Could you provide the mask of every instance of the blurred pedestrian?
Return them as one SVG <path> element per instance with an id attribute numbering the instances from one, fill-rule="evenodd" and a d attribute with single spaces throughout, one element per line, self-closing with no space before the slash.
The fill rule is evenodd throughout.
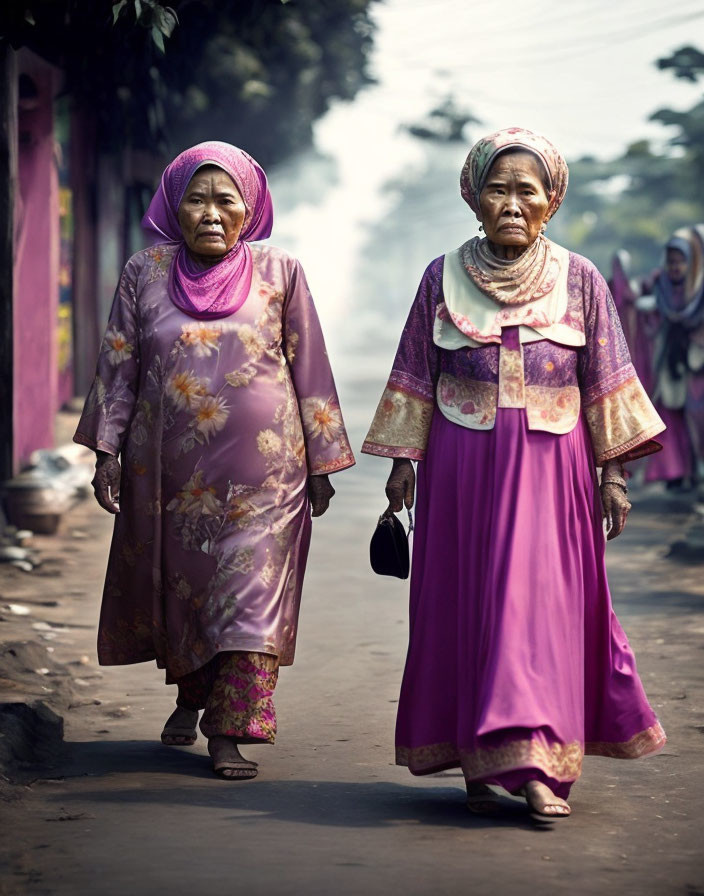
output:
<path id="1" fill-rule="evenodd" d="M 622 249 L 616 252 L 612 259 L 612 272 L 608 285 L 617 309 L 631 359 L 639 379 L 649 396 L 652 395 L 652 342 L 657 325 L 653 320 L 652 315 L 643 313 L 642 304 L 643 282 L 632 275 L 632 266 L 630 254 Z M 656 452 L 659 457 L 664 452 Z"/>
<path id="2" fill-rule="evenodd" d="M 635 374 L 607 285 L 592 263 L 548 240 L 542 233 L 565 196 L 568 173 L 564 159 L 547 139 L 515 127 L 481 139 L 470 152 L 461 174 L 461 192 L 486 232 L 432 262 L 426 269 L 404 330 L 389 380 L 362 451 L 394 459 L 385 491 L 394 512 L 414 503 L 414 459 L 419 463 L 410 606 L 410 641 L 398 708 L 395 760 L 418 776 L 460 766 L 467 782 L 469 807 L 478 812 L 497 808 L 492 784 L 525 797 L 531 811 L 542 820 L 563 817 L 571 812 L 565 798 L 580 774 L 584 753 L 630 759 L 658 751 L 666 737 L 643 691 L 629 644 L 612 610 L 604 562 L 604 521 L 610 539 L 622 532 L 629 509 L 623 464 L 660 448 L 653 439 L 664 427 Z"/>
<path id="3" fill-rule="evenodd" d="M 252 778 L 258 765 L 241 757 L 240 743 L 273 743 L 277 726 L 272 697 L 280 666 L 293 663 L 300 597 L 311 531 L 310 516 L 323 515 L 334 492 L 327 475 L 354 464 L 321 331 L 301 264 L 278 248 L 250 243 L 270 236 L 273 213 L 266 175 L 244 151 L 225 143 L 207 142 L 183 152 L 167 167 L 142 223 L 146 232 L 160 242 L 129 259 L 119 283 L 99 357 L 97 373 L 74 439 L 97 452 L 95 491 L 98 502 L 116 517 L 100 619 L 98 652 L 101 664 L 113 665 L 155 660 L 178 689 L 177 707 L 165 724 L 162 743 L 187 746 L 195 742 L 199 710 L 205 708 L 200 723 L 217 774 L 229 778 Z"/>
<path id="4" fill-rule="evenodd" d="M 662 440 L 663 451 L 648 460 L 645 472 L 645 481 L 665 481 L 670 488 L 687 490 L 695 484 L 704 467 L 704 224 L 696 227 L 679 229 L 665 245 L 665 265 L 657 274 L 652 285 L 655 300 L 654 309 L 650 310 L 641 303 L 641 317 L 656 334 L 651 342 L 652 384 L 651 396 L 660 415 L 668 427 Z"/>

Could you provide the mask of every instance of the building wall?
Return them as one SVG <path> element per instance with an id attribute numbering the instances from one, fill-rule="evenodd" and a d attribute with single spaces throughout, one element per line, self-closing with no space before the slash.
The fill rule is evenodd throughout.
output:
<path id="1" fill-rule="evenodd" d="M 23 50 L 18 57 L 18 71 L 32 80 L 22 79 L 18 113 L 18 186 L 16 201 L 13 316 L 14 320 L 13 467 L 19 469 L 34 449 L 53 446 L 54 415 L 57 409 L 58 367 L 56 339 L 59 285 L 59 202 L 54 133 L 53 104 L 58 82 L 57 70 L 33 54 Z"/>

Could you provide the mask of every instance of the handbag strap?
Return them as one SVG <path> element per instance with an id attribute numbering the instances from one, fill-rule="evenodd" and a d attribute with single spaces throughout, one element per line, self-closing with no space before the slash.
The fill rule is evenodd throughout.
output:
<path id="1" fill-rule="evenodd" d="M 414 530 L 414 523 L 412 511 L 406 507 L 408 518 L 408 527 L 407 534 L 411 534 Z M 390 505 L 379 518 L 380 523 L 385 517 L 392 516 L 393 512 Z"/>

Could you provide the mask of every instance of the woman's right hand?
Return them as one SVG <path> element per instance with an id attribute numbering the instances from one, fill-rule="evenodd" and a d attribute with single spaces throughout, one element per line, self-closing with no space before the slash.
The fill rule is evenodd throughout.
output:
<path id="1" fill-rule="evenodd" d="M 392 470 L 387 482 L 385 490 L 392 511 L 400 512 L 405 505 L 408 510 L 413 506 L 415 487 L 415 473 L 412 462 L 406 458 L 394 458 Z"/>
<path id="2" fill-rule="evenodd" d="M 92 481 L 95 496 L 100 506 L 113 515 L 119 512 L 119 499 L 121 472 L 121 467 L 117 458 L 105 452 L 97 452 L 96 467 L 95 475 Z"/>

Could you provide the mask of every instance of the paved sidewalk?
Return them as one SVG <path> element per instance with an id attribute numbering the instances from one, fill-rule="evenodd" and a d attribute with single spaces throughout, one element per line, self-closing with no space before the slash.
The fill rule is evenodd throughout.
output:
<path id="1" fill-rule="evenodd" d="M 693 519 L 687 503 L 653 492 L 634 493 L 634 512 L 624 535 L 608 546 L 611 579 L 617 611 L 636 651 L 640 673 L 670 737 L 665 753 L 639 763 L 587 758 L 582 781 L 572 790 L 573 817 L 547 830 L 533 828 L 519 801 L 515 812 L 495 823 L 466 814 L 461 778 L 455 771 L 419 780 L 392 764 L 394 713 L 405 648 L 407 584 L 375 577 L 368 569 L 367 544 L 388 465 L 363 457 L 358 467 L 335 480 L 339 493 L 329 514 L 315 523 L 296 665 L 282 672 L 276 699 L 281 733 L 276 747 L 250 748 L 247 754 L 260 761 L 260 776 L 253 782 L 224 782 L 212 776 L 201 737 L 194 749 L 163 748 L 157 738 L 174 696 L 154 666 L 97 669 L 93 640 L 112 520 L 90 501 L 76 507 L 56 538 L 37 538 L 46 563 L 33 575 L 0 566 L 0 643 L 34 640 L 28 671 L 0 672 L 0 700 L 45 697 L 65 718 L 69 757 L 26 786 L 3 786 L 0 804 L 0 894 L 200 894 L 218 889 L 258 896 L 377 894 L 523 894 L 527 889 L 540 894 L 704 894 L 702 859 L 704 740 L 704 566 L 666 558 L 667 547 Z M 24 617 L 5 609 L 12 603 L 28 608 Z"/>

